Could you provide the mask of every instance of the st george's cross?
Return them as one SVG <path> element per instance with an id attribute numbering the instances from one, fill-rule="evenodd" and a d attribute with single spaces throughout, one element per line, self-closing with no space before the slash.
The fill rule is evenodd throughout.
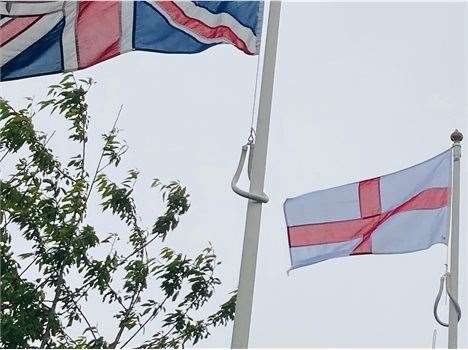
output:
<path id="1" fill-rule="evenodd" d="M 437 243 L 447 244 L 449 217 L 449 206 L 452 158 L 451 149 L 433 158 L 417 165 L 391 174 L 338 187 L 309 193 L 298 197 L 287 199 L 284 204 L 292 268 L 296 268 L 332 258 L 361 254 L 383 254 L 406 253 L 426 249 Z"/>
<path id="2" fill-rule="evenodd" d="M 257 1 L 68 1 L 27 2 L 0 1 L 0 80 L 10 80 L 40 75 L 72 71 L 85 68 L 127 52 L 135 50 L 165 53 L 197 53 L 219 44 L 229 44 L 249 55 L 257 55 L 260 47 L 263 5 Z"/>

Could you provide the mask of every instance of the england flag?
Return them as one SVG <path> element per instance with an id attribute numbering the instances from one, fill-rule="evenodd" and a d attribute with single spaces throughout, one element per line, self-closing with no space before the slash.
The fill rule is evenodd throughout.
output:
<path id="1" fill-rule="evenodd" d="M 449 216 L 452 164 L 452 148 L 435 157 L 412 167 L 387 175 L 329 189 L 317 191 L 285 200 L 284 209 L 287 228 L 292 269 L 329 259 L 359 254 L 392 254 L 413 252 L 426 249 L 437 243 L 448 244 Z"/>
<path id="2" fill-rule="evenodd" d="M 0 80 L 4 81 L 28 77 L 82 69 L 124 53 L 134 50 L 139 50 L 164 53 L 197 53 L 219 44 L 230 44 L 249 55 L 255 55 L 259 53 L 262 22 L 263 4 L 257 1 L 84 1 L 0 1 Z"/>

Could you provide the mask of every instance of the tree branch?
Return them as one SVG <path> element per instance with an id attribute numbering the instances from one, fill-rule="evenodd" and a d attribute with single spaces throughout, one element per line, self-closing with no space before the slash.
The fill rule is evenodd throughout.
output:
<path id="1" fill-rule="evenodd" d="M 145 248 L 155 240 L 159 237 L 157 235 L 150 240 L 146 242 L 141 246 L 137 249 L 136 249 L 131 253 L 124 258 L 124 259 L 119 262 L 117 266 L 120 266 L 124 264 L 129 258 L 143 250 Z"/>
<path id="2" fill-rule="evenodd" d="M 37 261 L 40 256 L 41 255 L 37 255 L 33 260 L 19 275 L 19 277 L 20 277 Z"/>
<path id="3" fill-rule="evenodd" d="M 88 326 L 88 327 L 91 332 L 94 339 L 94 340 L 98 340 L 97 339 L 94 329 L 96 327 L 91 326 L 91 325 L 86 316 L 81 309 L 77 303 L 73 298 L 73 296 L 70 298 L 74 305 L 74 308 L 78 311 L 85 321 Z M 70 292 L 67 287 L 67 292 L 70 293 Z"/>
<path id="4" fill-rule="evenodd" d="M 7 150 L 4 155 L 0 158 L 0 163 L 4 160 L 7 155 L 11 152 L 11 150 Z"/>
<path id="5" fill-rule="evenodd" d="M 158 306 L 153 312 L 147 320 L 142 324 L 140 326 L 138 330 L 122 345 L 122 348 L 124 348 L 146 325 L 146 324 L 156 316 L 158 312 L 163 306 L 168 299 L 170 297 L 166 297 L 161 304 L 158 305 Z"/>
<path id="6" fill-rule="evenodd" d="M 51 316 L 55 314 L 55 310 L 57 306 L 60 297 L 61 291 L 61 285 L 63 282 L 63 268 L 61 268 L 59 275 L 57 288 L 55 292 L 55 296 L 52 305 L 49 309 L 49 316 Z M 51 321 L 49 320 L 48 319 L 46 329 L 42 337 L 41 345 L 40 346 L 41 348 L 45 348 L 48 343 L 50 339 L 50 331 Z"/>
<path id="7" fill-rule="evenodd" d="M 89 198 L 93 188 L 96 181 L 97 176 L 101 170 L 100 169 L 102 161 L 104 157 L 104 150 L 107 145 L 107 141 L 103 148 L 92 180 L 90 186 L 88 193 L 86 197 L 86 203 Z M 114 121 L 112 128 L 110 132 L 114 131 L 121 114 L 122 108 L 123 110 L 123 105 L 121 105 L 119 111 L 115 120 Z"/>
<path id="8" fill-rule="evenodd" d="M 125 315 L 121 318 L 123 319 L 129 316 L 132 309 L 142 289 L 138 288 L 134 293 L 131 301 L 129 307 L 125 309 Z M 124 330 L 126 326 L 124 323 L 123 325 L 121 325 L 117 334 L 114 340 L 109 346 L 109 348 L 115 348 L 119 342 Z"/>
<path id="9" fill-rule="evenodd" d="M 183 314 L 183 318 L 187 317 L 186 316 L 192 308 L 197 301 L 196 299 L 194 300 L 193 300 L 185 310 Z M 167 337 L 174 329 L 176 325 L 176 323 L 174 323 L 174 325 L 161 337 L 163 338 Z M 214 267 L 211 271 L 209 279 L 212 279 L 214 275 Z M 216 265 L 216 258 L 215 258 L 213 263 L 213 267 L 217 266 Z M 174 339 L 177 340 L 181 337 Z M 214 287 L 213 288 L 214 290 Z"/>

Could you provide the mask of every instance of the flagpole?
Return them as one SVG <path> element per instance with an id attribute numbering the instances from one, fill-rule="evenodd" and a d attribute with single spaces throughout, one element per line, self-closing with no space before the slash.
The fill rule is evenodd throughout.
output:
<path id="1" fill-rule="evenodd" d="M 281 1 L 270 1 L 264 56 L 256 131 L 255 147 L 253 153 L 249 193 L 263 193 L 265 175 L 269 128 L 272 99 L 277 46 Z M 242 256 L 239 279 L 233 331 L 231 344 L 232 348 L 248 348 L 255 277 L 262 207 L 262 203 L 251 199 L 248 202 Z"/>
<path id="2" fill-rule="evenodd" d="M 452 296 L 456 300 L 458 300 L 458 276 L 459 254 L 459 219 L 460 197 L 460 172 L 461 142 L 463 138 L 462 133 L 456 130 L 451 135 L 451 139 L 453 142 L 453 150 L 452 154 L 453 158 L 453 171 L 452 194 L 452 211 L 450 247 L 450 274 L 449 283 Z M 450 299 L 449 316 L 448 343 L 448 349 L 457 349 L 458 325 L 458 316 L 459 316 L 454 303 Z"/>

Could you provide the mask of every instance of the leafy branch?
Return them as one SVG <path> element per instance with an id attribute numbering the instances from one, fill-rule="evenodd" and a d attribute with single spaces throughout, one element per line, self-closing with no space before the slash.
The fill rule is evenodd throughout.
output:
<path id="1" fill-rule="evenodd" d="M 139 186 L 140 171 L 129 169 L 121 182 L 111 180 L 107 172 L 110 168 L 119 169 L 129 147 L 120 137 L 121 131 L 118 126 L 123 106 L 119 110 L 110 130 L 102 134 L 100 150 L 96 155 L 96 165 L 89 171 L 93 156 L 89 151 L 90 142 L 88 130 L 92 116 L 87 101 L 87 96 L 94 83 L 91 79 L 77 79 L 71 74 L 66 74 L 59 83 L 49 86 L 46 98 L 37 102 L 29 98 L 25 107 L 16 108 L 0 97 L 0 161 L 16 164 L 10 175 L 0 178 L 0 208 L 1 326 L 0 346 L 15 348 L 38 347 L 89 348 L 109 348 L 124 347 L 133 343 L 146 327 L 157 330 L 148 338 L 141 341 L 140 347 L 176 347 L 208 338 L 211 328 L 227 324 L 234 317 L 235 295 L 219 307 L 218 312 L 195 321 L 191 313 L 199 313 L 211 299 L 221 282 L 216 276 L 216 268 L 219 264 L 211 244 L 193 259 L 165 246 L 166 238 L 176 230 L 182 217 L 190 210 L 189 195 L 186 188 L 176 181 L 163 184 L 156 178 L 148 187 L 161 192 L 164 208 L 158 217 L 142 220 L 134 194 L 135 189 Z M 120 309 L 112 314 L 115 328 L 114 335 L 107 340 L 85 311 L 88 300 L 97 293 L 104 305 L 112 304 Z M 49 110 L 49 117 L 58 118 L 58 126 L 65 124 L 68 156 L 59 158 L 49 144 L 52 136 L 60 134 L 60 130 L 49 135 L 37 129 L 37 120 L 45 116 Z M 125 229 L 118 234 L 98 231 L 87 218 L 87 212 L 97 207 L 112 220 L 123 222 Z M 20 239 L 32 248 L 27 252 L 16 252 L 12 247 L 12 238 Z M 159 256 L 150 256 L 148 248 L 160 250 Z M 31 259 L 23 268 L 20 261 Z M 154 202 L 161 200 L 156 195 Z"/>

